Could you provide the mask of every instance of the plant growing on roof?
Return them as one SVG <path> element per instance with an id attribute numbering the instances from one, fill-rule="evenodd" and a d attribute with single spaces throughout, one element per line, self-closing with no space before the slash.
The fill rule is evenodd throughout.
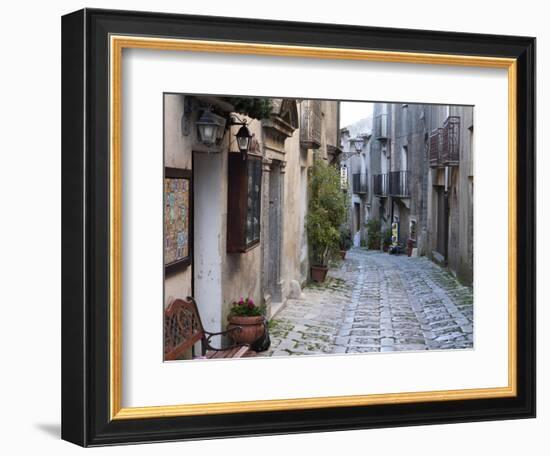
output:
<path id="1" fill-rule="evenodd" d="M 235 112 L 259 120 L 269 118 L 272 113 L 272 108 L 270 99 L 266 98 L 238 97 L 227 97 L 226 100 L 234 106 Z"/>

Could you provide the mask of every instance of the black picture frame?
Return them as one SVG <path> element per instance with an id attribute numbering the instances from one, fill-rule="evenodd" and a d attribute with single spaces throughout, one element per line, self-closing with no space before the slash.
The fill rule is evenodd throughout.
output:
<path id="1" fill-rule="evenodd" d="M 535 417 L 535 43 L 535 38 L 367 27 L 138 12 L 85 9 L 64 16 L 62 20 L 62 401 L 62 438 L 81 446 L 92 446 L 174 440 L 324 431 L 525 418 Z M 353 406 L 135 419 L 112 420 L 110 405 L 110 328 L 109 171 L 109 37 L 113 34 L 291 45 L 454 55 L 503 57 L 517 59 L 517 221 L 517 281 L 517 394 L 512 397 Z"/>

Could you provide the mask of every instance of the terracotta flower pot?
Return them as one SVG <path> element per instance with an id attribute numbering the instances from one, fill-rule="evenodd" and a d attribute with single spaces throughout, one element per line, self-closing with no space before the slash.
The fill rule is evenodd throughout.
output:
<path id="1" fill-rule="evenodd" d="M 340 250 L 340 255 L 342 260 L 345 260 L 346 255 L 347 251 L 345 250 Z"/>
<path id="2" fill-rule="evenodd" d="M 262 316 L 229 316 L 228 319 L 229 324 L 227 329 L 229 330 L 234 327 L 240 327 L 240 330 L 231 331 L 230 335 L 236 344 L 252 344 L 257 340 L 264 335 L 265 328 L 263 323 L 264 317 Z"/>
<path id="3" fill-rule="evenodd" d="M 411 257 L 414 245 L 414 241 L 412 239 L 408 239 L 407 242 L 407 256 L 410 257 Z"/>
<path id="4" fill-rule="evenodd" d="M 311 277 L 313 281 L 320 283 L 324 282 L 328 271 L 328 267 L 318 266 L 311 266 Z"/>

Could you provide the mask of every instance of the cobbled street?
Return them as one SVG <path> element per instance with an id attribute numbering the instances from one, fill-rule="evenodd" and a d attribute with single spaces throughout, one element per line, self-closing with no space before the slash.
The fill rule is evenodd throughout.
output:
<path id="1" fill-rule="evenodd" d="M 339 267 L 331 269 L 324 284 L 309 284 L 303 291 L 303 300 L 289 300 L 270 322 L 271 348 L 261 355 L 268 356 L 283 356 L 313 354 L 382 352 L 391 351 L 446 349 L 464 349 L 473 347 L 473 294 L 471 288 L 462 285 L 447 271 L 424 257 L 417 258 L 353 248 Z"/>

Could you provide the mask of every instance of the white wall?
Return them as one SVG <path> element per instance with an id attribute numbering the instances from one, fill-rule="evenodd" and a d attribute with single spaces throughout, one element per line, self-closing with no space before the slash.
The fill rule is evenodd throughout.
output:
<path id="1" fill-rule="evenodd" d="M 194 257 L 194 291 L 203 324 L 211 332 L 222 332 L 222 304 L 223 300 L 222 291 L 222 257 L 219 253 L 226 249 L 222 242 L 220 228 L 222 224 L 222 216 L 226 213 L 225 194 L 222 190 L 223 179 L 226 160 L 223 154 L 197 154 L 194 158 L 194 217 L 194 244 L 195 248 Z M 219 345 L 219 338 L 215 338 L 214 343 Z"/>
<path id="2" fill-rule="evenodd" d="M 6 3 L 2 12 L 2 71 L 0 75 L 2 94 L 0 113 L 2 163 L 0 167 L 0 189 L 2 213 L 0 228 L 0 249 L 2 261 L 0 336 L 3 374 L 0 378 L 2 449 L 4 454 L 81 454 L 78 448 L 59 440 L 60 394 L 60 15 L 85 6 L 121 9 L 158 10 L 171 12 L 264 18 L 491 33 L 534 35 L 538 36 L 539 133 L 545 119 L 550 119 L 550 98 L 542 83 L 549 80 L 550 33 L 543 1 L 513 1 L 485 2 L 461 0 L 451 14 L 442 12 L 440 1 L 411 2 L 406 0 L 362 3 L 346 0 L 337 3 L 299 2 L 284 0 L 273 2 L 211 0 L 207 2 L 187 2 L 131 0 L 33 2 Z M 190 453 L 236 455 L 260 453 L 264 455 L 297 454 L 331 455 L 353 453 L 363 454 L 452 455 L 492 454 L 505 455 L 529 454 L 540 455 L 548 451 L 547 432 L 550 426 L 550 394 L 544 386 L 549 384 L 550 332 L 544 330 L 549 319 L 550 283 L 545 279 L 550 273 L 550 244 L 539 241 L 539 350 L 539 416 L 538 420 L 498 422 L 286 436 L 133 446 L 92 450 L 94 455 L 115 454 L 137 455 Z M 542 180 L 542 169 L 550 170 L 550 160 L 540 133 L 538 146 L 539 192 L 538 233 L 550 231 L 550 216 L 547 202 L 550 197 L 550 182 Z M 21 338 L 20 310 L 27 305 L 33 309 L 34 318 L 26 321 L 27 337 Z"/>

